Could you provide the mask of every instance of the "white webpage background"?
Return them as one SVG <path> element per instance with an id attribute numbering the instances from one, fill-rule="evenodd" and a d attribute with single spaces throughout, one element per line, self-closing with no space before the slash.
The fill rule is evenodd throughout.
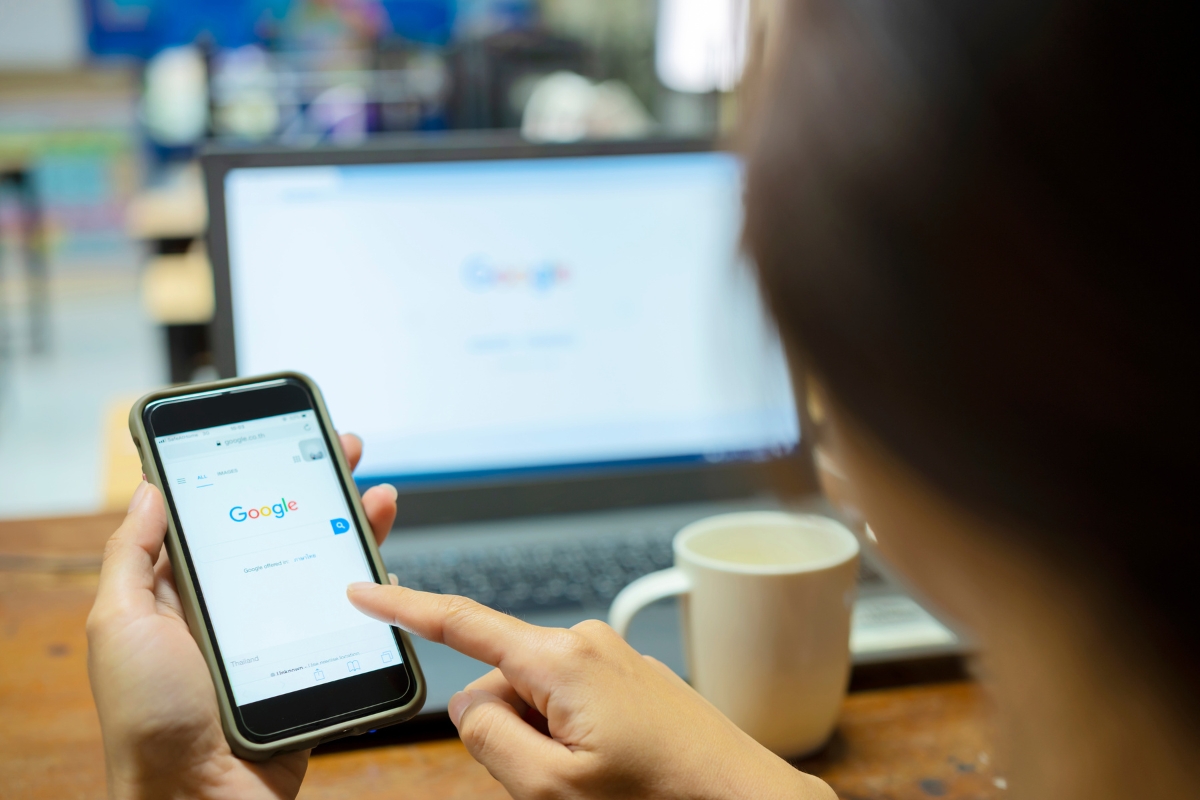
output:
<path id="1" fill-rule="evenodd" d="M 786 448 L 798 441 L 798 430 L 786 367 L 776 338 L 764 318 L 755 285 L 735 255 L 740 221 L 740 167 L 726 153 L 531 161 L 235 170 L 226 179 L 236 353 L 239 375 L 299 368 L 321 385 L 340 428 L 360 433 L 367 442 L 360 475 L 395 475 Z M 559 284 L 540 292 L 528 284 L 480 290 L 464 281 L 464 266 L 472 259 L 520 272 L 553 261 L 569 273 Z"/>
<path id="2" fill-rule="evenodd" d="M 330 520 L 352 518 L 330 459 L 296 462 L 300 440 L 321 435 L 298 427 L 261 443 L 230 446 L 233 440 L 260 430 L 270 432 L 283 423 L 277 417 L 194 432 L 195 438 L 172 437 L 158 445 L 167 479 L 234 695 L 239 705 L 401 662 L 389 626 L 366 618 L 347 601 L 346 588 L 353 581 L 374 581 L 355 530 L 335 535 Z M 244 511 L 293 500 L 298 508 L 283 515 L 234 521 L 229 512 L 239 505 Z M 325 666 L 317 678 L 316 671 L 324 659 L 337 659 L 333 666 Z M 344 664 L 352 659 L 359 663 L 352 673 Z"/>

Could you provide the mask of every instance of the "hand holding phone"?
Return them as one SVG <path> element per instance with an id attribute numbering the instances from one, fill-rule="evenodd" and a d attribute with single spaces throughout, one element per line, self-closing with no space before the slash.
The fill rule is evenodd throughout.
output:
<path id="1" fill-rule="evenodd" d="M 215 688 L 223 731 L 234 754 L 256 761 L 402 721 L 417 713 L 424 699 L 424 682 L 406 633 L 364 617 L 346 601 L 344 587 L 353 581 L 387 582 L 383 564 L 320 392 L 311 379 L 295 372 L 166 389 L 141 398 L 130 411 L 130 429 L 148 481 L 162 491 L 167 513 L 166 544 L 183 616 L 206 661 Z"/>
<path id="2" fill-rule="evenodd" d="M 139 791 L 143 796 L 242 797 L 295 797 L 306 769 L 308 752 L 289 752 L 257 764 L 235 757 L 223 734 L 215 690 L 205 661 L 187 626 L 163 543 L 167 528 L 165 507 L 157 487 L 144 483 L 138 489 L 126 519 L 107 544 L 96 601 L 88 620 L 89 673 L 104 736 L 111 797 L 123 797 Z M 395 491 L 389 486 L 378 486 L 364 493 L 361 500 L 377 542 L 386 537 L 396 514 Z M 350 466 L 357 464 L 363 446 L 356 436 L 342 435 L 339 440 Z"/>

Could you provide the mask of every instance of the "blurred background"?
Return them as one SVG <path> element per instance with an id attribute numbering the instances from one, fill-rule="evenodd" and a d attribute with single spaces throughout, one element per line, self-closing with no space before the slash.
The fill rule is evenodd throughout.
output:
<path id="1" fill-rule="evenodd" d="M 214 379 L 208 329 L 213 313 L 212 276 L 204 250 L 205 200 L 196 155 L 208 143 L 359 144 L 374 137 L 466 129 L 512 129 L 535 141 L 715 135 L 734 117 L 733 94 L 744 56 L 745 5 L 734 0 L 42 0 L 0 0 L 0 518 L 71 514 L 123 507 L 141 472 L 125 427 L 131 400 L 162 383 Z"/>

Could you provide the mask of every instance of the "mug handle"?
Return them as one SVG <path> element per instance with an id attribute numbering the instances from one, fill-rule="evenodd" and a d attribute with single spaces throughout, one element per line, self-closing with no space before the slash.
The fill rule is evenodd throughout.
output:
<path id="1" fill-rule="evenodd" d="M 645 607 L 659 600 L 687 593 L 691 590 L 691 582 L 684 572 L 677 567 L 673 567 L 648 574 L 634 581 L 621 590 L 614 599 L 609 611 L 609 623 L 622 638 L 627 638 L 628 629 L 635 615 Z"/>

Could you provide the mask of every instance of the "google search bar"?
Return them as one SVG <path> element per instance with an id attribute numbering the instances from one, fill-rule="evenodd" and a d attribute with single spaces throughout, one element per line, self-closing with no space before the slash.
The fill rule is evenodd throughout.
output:
<path id="1" fill-rule="evenodd" d="M 296 422 L 281 425 L 244 431 L 227 432 L 174 443 L 164 443 L 159 446 L 160 455 L 165 460 L 174 460 L 202 455 L 215 455 L 228 450 L 238 450 L 279 440 L 292 439 L 307 435 L 319 436 L 316 424 L 312 422 Z"/>

